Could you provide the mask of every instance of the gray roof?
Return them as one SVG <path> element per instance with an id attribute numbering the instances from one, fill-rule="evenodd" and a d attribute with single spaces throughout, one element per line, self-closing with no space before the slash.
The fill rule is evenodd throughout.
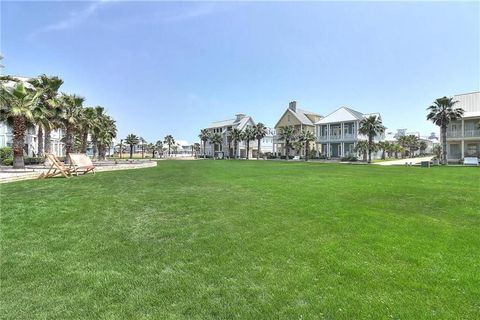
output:
<path id="1" fill-rule="evenodd" d="M 254 122 L 251 116 L 244 116 L 238 121 L 237 122 L 235 117 L 235 119 L 230 119 L 213 122 L 212 122 L 208 128 L 215 128 L 226 127 L 230 126 L 235 127 L 241 130 L 243 129 L 250 120 Z"/>

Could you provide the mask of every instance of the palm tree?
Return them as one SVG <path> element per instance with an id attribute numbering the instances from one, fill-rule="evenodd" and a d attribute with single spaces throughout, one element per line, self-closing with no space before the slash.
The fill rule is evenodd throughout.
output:
<path id="1" fill-rule="evenodd" d="M 155 144 L 156 151 L 157 151 L 163 155 L 163 151 L 162 153 L 163 147 L 163 142 L 160 140 L 158 140 Z"/>
<path id="2" fill-rule="evenodd" d="M 88 134 L 93 132 L 94 128 L 97 124 L 98 120 L 95 109 L 91 107 L 86 107 L 88 108 L 83 108 L 80 114 L 80 118 L 78 119 L 79 125 L 80 134 L 81 142 L 81 148 L 80 152 L 85 154 L 88 146 Z"/>
<path id="3" fill-rule="evenodd" d="M 288 162 L 289 154 L 290 142 L 295 140 L 295 136 L 296 132 L 293 126 L 292 125 L 288 125 L 280 129 L 279 139 L 280 137 L 280 139 L 285 141 L 285 151 L 286 159 Z"/>
<path id="4" fill-rule="evenodd" d="M 145 146 L 147 143 L 147 141 L 142 137 L 140 137 L 139 140 L 140 146 L 141 148 L 142 158 L 144 158 Z"/>
<path id="5" fill-rule="evenodd" d="M 82 109 L 82 105 L 84 101 L 84 98 L 76 95 L 70 95 L 62 93 L 61 99 L 62 109 L 61 117 L 61 121 L 66 130 L 65 135 L 65 145 L 67 160 L 69 155 L 73 150 L 74 144 L 74 135 L 78 130 L 81 117 Z"/>
<path id="6" fill-rule="evenodd" d="M 371 153 L 374 148 L 374 137 L 384 133 L 386 128 L 384 127 L 380 118 L 376 115 L 372 115 L 360 121 L 359 128 L 359 133 L 368 136 L 368 142 L 369 146 L 368 151 L 368 163 L 371 163 Z"/>
<path id="7" fill-rule="evenodd" d="M 37 78 L 27 81 L 31 84 L 38 90 L 42 91 L 42 94 L 39 99 L 39 106 L 44 110 L 48 110 L 48 113 L 41 112 L 37 112 L 35 121 L 38 126 L 38 155 L 42 157 L 45 149 L 48 153 L 52 152 L 51 143 L 51 131 L 59 126 L 58 120 L 60 111 L 58 97 L 58 92 L 64 81 L 56 76 L 50 77 L 44 74 Z"/>
<path id="8" fill-rule="evenodd" d="M 408 135 L 407 138 L 408 147 L 410 156 L 412 157 L 414 156 L 414 152 L 419 149 L 419 139 L 417 136 L 413 135 Z"/>
<path id="9" fill-rule="evenodd" d="M 218 133 L 215 133 L 210 137 L 210 141 L 213 145 L 214 143 L 214 151 L 216 151 L 217 147 L 217 145 L 221 145 L 223 141 L 223 137 Z"/>
<path id="10" fill-rule="evenodd" d="M 235 128 L 231 130 L 229 135 L 230 135 L 232 142 L 233 140 L 234 148 L 234 159 L 237 159 L 237 154 L 238 144 L 242 139 L 242 132 L 240 129 L 236 128 Z"/>
<path id="11" fill-rule="evenodd" d="M 152 159 L 155 158 L 155 154 L 156 148 L 155 144 L 151 143 L 148 143 L 146 146 L 146 150 L 152 153 Z"/>
<path id="12" fill-rule="evenodd" d="M 138 144 L 139 142 L 139 138 L 134 134 L 129 134 L 126 138 L 124 142 L 130 146 L 130 159 L 132 159 L 133 155 L 133 150 L 134 146 Z"/>
<path id="13" fill-rule="evenodd" d="M 11 80 L 4 78 L 7 80 L 0 81 L 0 121 L 4 121 L 12 128 L 13 134 L 13 154 L 14 158 L 13 163 L 13 168 L 25 168 L 23 156 L 25 134 L 26 128 L 34 123 L 33 111 L 37 104 L 42 93 L 42 91 L 35 91 L 27 90 L 23 82 L 15 81 L 18 82 L 13 85 Z"/>
<path id="14" fill-rule="evenodd" d="M 391 145 L 388 141 L 379 141 L 377 145 L 382 152 L 381 159 L 384 160 L 386 159 L 386 154 L 389 150 Z"/>
<path id="15" fill-rule="evenodd" d="M 354 150 L 357 152 L 361 153 L 363 157 L 363 161 L 367 161 L 367 156 L 369 149 L 369 145 L 368 141 L 362 140 L 356 143 Z"/>
<path id="16" fill-rule="evenodd" d="M 426 150 L 428 146 L 426 142 L 424 141 L 420 141 L 419 146 L 420 152 L 423 156 L 425 154 L 425 150 Z"/>
<path id="17" fill-rule="evenodd" d="M 99 124 L 99 129 L 96 133 L 94 137 L 95 145 L 98 144 L 98 152 L 100 160 L 105 160 L 106 156 L 107 146 L 111 145 L 117 133 L 117 129 L 115 124 L 115 120 L 114 120 L 109 116 L 105 114 L 98 118 Z"/>
<path id="18" fill-rule="evenodd" d="M 91 116 L 91 136 L 92 148 L 93 158 L 95 158 L 97 153 L 97 151 L 99 151 L 98 137 L 102 131 L 103 129 L 103 122 L 108 120 L 109 118 L 111 119 L 105 112 L 104 108 L 100 106 L 97 106 L 93 108 L 93 113 Z"/>
<path id="19" fill-rule="evenodd" d="M 313 132 L 306 130 L 302 129 L 304 130 L 301 130 L 298 136 L 298 140 L 304 145 L 305 155 L 304 159 L 306 160 L 304 161 L 308 161 L 309 151 L 310 143 L 314 141 L 315 141 L 316 138 Z"/>
<path id="20" fill-rule="evenodd" d="M 252 127 L 248 127 L 243 131 L 242 138 L 246 143 L 246 158 L 248 161 L 249 157 L 249 153 L 250 141 L 254 140 L 256 136 L 256 133 L 254 128 Z"/>
<path id="21" fill-rule="evenodd" d="M 265 125 L 262 123 L 257 123 L 254 127 L 255 135 L 256 140 L 257 138 L 257 160 L 259 159 L 261 147 L 261 140 L 265 137 L 267 133 L 267 129 Z"/>
<path id="22" fill-rule="evenodd" d="M 200 134 L 199 135 L 200 140 L 203 142 L 203 154 L 204 160 L 206 157 L 206 143 L 210 138 L 210 131 L 207 130 L 209 129 L 202 129 Z"/>
<path id="23" fill-rule="evenodd" d="M 199 151 L 200 153 L 200 148 L 201 148 L 199 143 L 194 143 L 193 147 L 195 154 L 195 158 L 199 157 L 198 156 Z"/>
<path id="24" fill-rule="evenodd" d="M 426 109 L 430 112 L 427 115 L 427 120 L 431 120 L 435 125 L 439 126 L 441 130 L 442 152 L 443 153 L 442 160 L 442 164 L 447 165 L 447 148 L 446 133 L 448 125 L 451 121 L 455 121 L 463 116 L 464 112 L 463 108 L 454 108 L 455 104 L 459 101 L 453 101 L 453 98 L 442 97 L 435 100 L 433 104 Z"/>
<path id="25" fill-rule="evenodd" d="M 175 144 L 175 141 L 172 135 L 168 135 L 164 137 L 164 144 L 167 144 L 168 146 L 168 154 L 170 157 L 171 151 L 171 145 Z"/>
<path id="26" fill-rule="evenodd" d="M 175 143 L 172 147 L 173 153 L 175 156 L 177 155 L 178 147 L 177 143 L 176 145 Z"/>

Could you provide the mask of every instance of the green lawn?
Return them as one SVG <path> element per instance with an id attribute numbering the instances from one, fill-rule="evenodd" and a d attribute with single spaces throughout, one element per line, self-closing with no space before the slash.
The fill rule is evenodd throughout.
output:
<path id="1" fill-rule="evenodd" d="M 449 167 L 417 168 L 259 161 L 161 161 L 156 168 L 102 173 L 74 178 L 27 181 L 1 185 L 0 258 L 0 318 L 5 319 L 212 319 L 475 319 L 480 315 L 480 168 Z"/>

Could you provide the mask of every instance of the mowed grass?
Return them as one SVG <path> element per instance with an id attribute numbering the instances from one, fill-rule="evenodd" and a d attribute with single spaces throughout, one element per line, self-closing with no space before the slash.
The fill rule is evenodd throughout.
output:
<path id="1" fill-rule="evenodd" d="M 457 167 L 440 168 L 392 167 L 259 161 L 208 161 L 161 161 L 156 168 L 102 173 L 75 178 L 28 181 L 1 185 L 1 249 L 0 318 L 5 319 L 351 319 L 478 319 L 480 312 L 480 169 Z"/>

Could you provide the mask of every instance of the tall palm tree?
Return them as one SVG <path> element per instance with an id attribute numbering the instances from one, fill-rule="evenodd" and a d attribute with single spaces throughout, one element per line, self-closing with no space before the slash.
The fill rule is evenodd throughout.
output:
<path id="1" fill-rule="evenodd" d="M 162 157 L 163 153 L 163 142 L 161 140 L 157 140 L 159 141 L 156 141 L 155 145 L 156 151 L 158 151 L 161 155 Z"/>
<path id="2" fill-rule="evenodd" d="M 371 163 L 371 154 L 374 148 L 374 140 L 375 136 L 380 135 L 384 133 L 386 128 L 384 127 L 380 118 L 376 115 L 372 115 L 360 121 L 359 128 L 359 133 L 367 136 L 368 138 L 369 149 L 368 150 L 368 163 Z"/>
<path id="3" fill-rule="evenodd" d="M 90 107 L 81 109 L 80 117 L 78 120 L 78 126 L 80 133 L 81 144 L 80 153 L 86 153 L 88 145 L 88 134 L 92 134 L 95 126 L 97 126 L 99 120 L 96 116 L 96 112 L 94 108 Z"/>
<path id="4" fill-rule="evenodd" d="M 286 159 L 288 162 L 290 147 L 290 143 L 295 140 L 296 136 L 296 131 L 292 125 L 288 125 L 280 129 L 280 133 L 279 136 L 280 140 L 284 140 L 285 142 L 285 151 Z"/>
<path id="5" fill-rule="evenodd" d="M 134 146 L 138 144 L 139 142 L 139 138 L 134 134 L 129 134 L 126 138 L 124 142 L 130 146 L 130 159 L 132 159 L 133 155 L 133 150 Z"/>
<path id="6" fill-rule="evenodd" d="M 427 108 L 428 113 L 427 116 L 427 120 L 431 120 L 434 124 L 440 127 L 441 131 L 442 153 L 442 164 L 447 165 L 447 146 L 446 135 L 448 124 L 452 121 L 459 119 L 463 116 L 464 112 L 463 108 L 455 108 L 455 104 L 459 101 L 453 101 L 453 98 L 442 97 L 435 100 L 433 104 Z"/>
<path id="7" fill-rule="evenodd" d="M 42 93 L 41 91 L 37 91 L 27 90 L 23 82 L 17 81 L 7 80 L 0 81 L 0 121 L 4 121 L 12 128 L 13 134 L 13 154 L 14 158 L 13 163 L 13 168 L 25 168 L 23 155 L 24 149 L 25 132 L 28 126 L 32 125 L 34 121 L 33 111 L 36 106 Z"/>
<path id="8" fill-rule="evenodd" d="M 315 141 L 316 138 L 313 132 L 306 130 L 301 130 L 298 136 L 298 140 L 303 144 L 304 144 L 305 152 L 305 158 L 304 156 L 305 161 L 308 161 L 309 154 L 309 150 L 310 144 L 311 142 Z"/>
<path id="9" fill-rule="evenodd" d="M 414 157 L 414 152 L 419 149 L 420 145 L 419 138 L 415 135 L 408 135 L 407 138 L 408 147 L 410 156 Z"/>
<path id="10" fill-rule="evenodd" d="M 261 147 L 261 140 L 266 136 L 267 132 L 267 127 L 262 123 L 258 123 L 254 126 L 255 136 L 256 140 L 257 138 L 257 160 L 259 159 Z"/>
<path id="11" fill-rule="evenodd" d="M 217 145 L 221 145 L 223 141 L 223 137 L 218 133 L 214 133 L 210 138 L 210 142 L 214 145 L 214 152 L 217 148 Z"/>
<path id="12" fill-rule="evenodd" d="M 73 150 L 74 146 L 74 135 L 78 130 L 80 125 L 80 121 L 82 112 L 82 105 L 84 101 L 84 98 L 76 95 L 69 95 L 62 92 L 61 100 L 62 110 L 61 117 L 61 121 L 65 129 L 65 145 L 67 160 L 69 155 Z"/>
<path id="13" fill-rule="evenodd" d="M 254 128 L 252 127 L 248 127 L 243 131 L 242 138 L 246 144 L 246 158 L 248 161 L 249 157 L 249 153 L 250 141 L 255 140 L 256 136 L 256 133 Z"/>
<path id="14" fill-rule="evenodd" d="M 206 157 L 206 144 L 207 142 L 210 138 L 211 133 L 210 132 L 208 129 L 202 129 L 199 135 L 200 140 L 203 142 L 203 154 L 204 160 Z"/>
<path id="15" fill-rule="evenodd" d="M 63 82 L 63 80 L 56 76 L 48 76 L 44 74 L 38 77 L 27 81 L 31 84 L 38 90 L 42 91 L 42 94 L 39 99 L 39 103 L 40 108 L 48 112 L 36 112 L 36 123 L 38 126 L 37 140 L 38 138 L 38 155 L 43 156 L 45 149 L 48 153 L 52 152 L 51 143 L 51 131 L 59 126 L 58 122 L 59 118 L 60 107 L 58 99 L 58 92 Z"/>
<path id="16" fill-rule="evenodd" d="M 144 158 L 145 146 L 147 143 L 147 141 L 142 137 L 140 137 L 139 140 L 140 146 L 141 148 L 142 158 Z"/>
<path id="17" fill-rule="evenodd" d="M 98 118 L 99 126 L 98 124 L 99 129 L 95 132 L 94 139 L 95 144 L 93 145 L 98 145 L 98 158 L 105 161 L 107 148 L 112 144 L 113 140 L 116 136 L 117 132 L 117 127 L 116 129 L 115 121 L 109 116 L 105 114 Z"/>
<path id="18" fill-rule="evenodd" d="M 172 135 L 168 135 L 164 137 L 164 144 L 167 144 L 168 146 L 168 154 L 170 157 L 171 153 L 171 147 L 174 143 L 175 145 L 175 141 Z"/>
<path id="19" fill-rule="evenodd" d="M 234 159 L 237 159 L 238 144 L 242 139 L 242 132 L 240 129 L 236 128 L 235 128 L 231 130 L 229 134 L 233 142 L 234 148 Z"/>

